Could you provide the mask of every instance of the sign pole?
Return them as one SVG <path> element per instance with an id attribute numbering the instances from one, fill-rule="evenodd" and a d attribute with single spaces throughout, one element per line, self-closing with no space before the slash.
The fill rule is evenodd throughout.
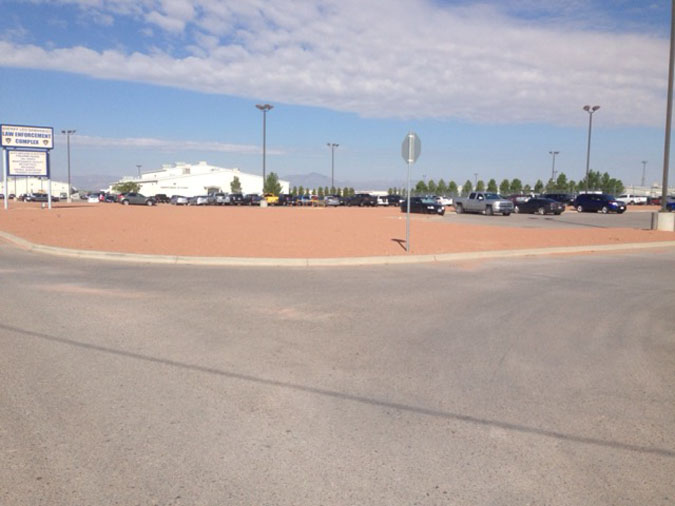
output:
<path id="1" fill-rule="evenodd" d="M 406 226 L 406 252 L 410 253 L 410 240 L 409 236 L 410 226 L 410 179 L 411 163 L 412 162 L 408 161 L 407 180 L 407 203 Z"/>
<path id="2" fill-rule="evenodd" d="M 410 200 L 410 176 L 411 166 L 418 158 L 421 152 L 421 142 L 418 136 L 414 132 L 410 131 L 406 136 L 402 144 L 402 158 L 406 161 L 408 166 L 407 179 L 407 202 L 406 225 L 406 252 L 410 253 L 410 209 L 411 205 Z"/>
<path id="3" fill-rule="evenodd" d="M 7 184 L 8 186 L 7 169 L 6 155 L 7 150 L 3 148 L 2 150 L 3 172 L 3 181 L 4 189 L 3 187 L 4 195 L 4 209 L 8 211 L 8 197 Z"/>

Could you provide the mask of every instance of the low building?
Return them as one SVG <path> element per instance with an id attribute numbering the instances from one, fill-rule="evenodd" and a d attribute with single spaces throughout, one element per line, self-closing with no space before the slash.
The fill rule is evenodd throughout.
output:
<path id="1" fill-rule="evenodd" d="M 134 182 L 140 185 L 139 193 L 149 196 L 160 194 L 165 194 L 170 197 L 174 195 L 180 195 L 189 197 L 206 194 L 212 192 L 231 192 L 231 184 L 235 177 L 239 179 L 242 193 L 262 193 L 263 183 L 262 176 L 242 172 L 236 168 L 225 168 L 213 166 L 203 161 L 196 164 L 180 162 L 164 165 L 159 169 L 142 173 L 139 177 L 126 177 L 117 182 Z M 283 193 L 288 193 L 290 182 L 279 180 Z M 111 191 L 116 182 L 108 189 Z"/>
<path id="2" fill-rule="evenodd" d="M 45 178 L 25 176 L 8 176 L 7 194 L 13 194 L 17 196 L 24 194 L 35 193 L 47 193 L 49 188 L 49 181 Z M 68 191 L 68 183 L 59 181 L 51 180 L 51 194 L 56 197 L 66 196 Z M 5 195 L 4 182 L 0 176 L 0 194 Z M 72 192 L 76 192 L 74 186 Z"/>

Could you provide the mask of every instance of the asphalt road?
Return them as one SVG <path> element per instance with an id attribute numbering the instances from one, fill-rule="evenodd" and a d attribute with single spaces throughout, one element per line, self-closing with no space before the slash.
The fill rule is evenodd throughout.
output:
<path id="1" fill-rule="evenodd" d="M 25 253 L 0 242 L 0 505 L 416 505 L 675 505 L 675 252 L 645 252 L 410 266 L 315 269 L 232 269 L 133 265 L 71 260 Z"/>
<path id="2" fill-rule="evenodd" d="M 565 212 L 558 216 L 550 215 L 541 216 L 533 214 L 517 214 L 513 213 L 507 217 L 499 215 L 489 216 L 465 213 L 458 215 L 452 211 L 446 212 L 445 216 L 439 219 L 450 220 L 454 223 L 464 223 L 474 225 L 482 225 L 527 228 L 549 228 L 553 229 L 568 228 L 596 228 L 600 229 L 615 228 L 630 228 L 646 230 L 651 230 L 651 211 L 641 211 L 638 207 L 622 214 L 611 213 L 607 214 L 595 213 L 579 213 L 568 208 Z"/>

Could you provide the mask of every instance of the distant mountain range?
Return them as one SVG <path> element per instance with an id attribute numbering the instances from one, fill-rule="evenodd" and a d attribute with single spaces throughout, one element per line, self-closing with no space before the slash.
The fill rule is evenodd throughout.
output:
<path id="1" fill-rule="evenodd" d="M 80 191 L 96 191 L 108 188 L 112 183 L 118 182 L 121 176 L 101 174 L 92 174 L 90 175 L 73 175 L 71 178 L 72 185 Z"/>
<path id="2" fill-rule="evenodd" d="M 385 191 L 393 187 L 401 187 L 405 186 L 405 182 L 401 180 L 371 180 L 357 181 L 346 179 L 335 179 L 335 186 L 341 188 L 348 187 L 353 188 L 357 191 L 361 190 L 365 191 L 370 190 Z M 325 175 L 316 173 L 310 173 L 307 174 L 280 175 L 280 179 L 289 181 L 291 188 L 296 187 L 303 186 L 303 188 L 316 189 L 320 187 L 331 187 L 331 178 Z"/>

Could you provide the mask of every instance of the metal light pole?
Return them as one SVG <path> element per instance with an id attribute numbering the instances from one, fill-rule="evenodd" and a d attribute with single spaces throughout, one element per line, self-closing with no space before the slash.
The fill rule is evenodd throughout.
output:
<path id="1" fill-rule="evenodd" d="M 555 158 L 559 153 L 559 151 L 549 151 L 549 155 L 550 153 L 552 156 L 552 171 L 551 180 L 554 181 L 555 181 L 555 173 L 556 175 L 555 168 Z"/>
<path id="2" fill-rule="evenodd" d="M 327 143 L 327 147 L 331 148 L 331 190 L 335 188 L 334 181 L 334 155 L 335 147 L 336 149 L 339 145 L 340 144 L 332 143 Z"/>
<path id="3" fill-rule="evenodd" d="M 643 187 L 645 186 L 646 168 L 647 161 L 642 161 L 643 168 L 642 171 L 641 186 Z"/>
<path id="4" fill-rule="evenodd" d="M 478 173 L 474 173 L 475 182 L 474 183 L 474 191 L 476 190 L 477 184 Z"/>
<path id="5" fill-rule="evenodd" d="M 61 133 L 67 136 L 67 173 L 68 189 L 67 202 L 70 203 L 72 202 L 71 194 L 72 196 L 71 175 L 71 167 L 70 144 L 70 136 L 76 133 L 76 130 L 62 130 Z"/>
<path id="6" fill-rule="evenodd" d="M 138 172 L 138 177 L 140 180 L 141 176 L 141 169 L 142 165 L 138 164 L 136 165 Z"/>
<path id="7" fill-rule="evenodd" d="M 588 193 L 589 187 L 589 171 L 590 155 L 591 139 L 592 123 L 592 119 L 593 113 L 597 111 L 601 107 L 598 105 L 592 106 L 586 105 L 582 109 L 589 113 L 589 120 L 588 135 L 587 148 L 586 171 L 586 190 Z"/>
<path id="8" fill-rule="evenodd" d="M 672 117 L 673 93 L 673 76 L 675 64 L 675 0 L 672 0 L 671 9 L 671 23 L 670 46 L 669 63 L 668 86 L 668 91 L 664 150 L 664 156 L 661 201 L 661 212 L 667 212 L 668 182 L 670 150 L 670 144 Z"/>
<path id="9" fill-rule="evenodd" d="M 263 194 L 264 192 L 265 183 L 266 177 L 266 113 L 274 107 L 269 104 L 257 104 L 256 107 L 263 112 L 263 143 L 262 166 L 263 190 Z"/>

